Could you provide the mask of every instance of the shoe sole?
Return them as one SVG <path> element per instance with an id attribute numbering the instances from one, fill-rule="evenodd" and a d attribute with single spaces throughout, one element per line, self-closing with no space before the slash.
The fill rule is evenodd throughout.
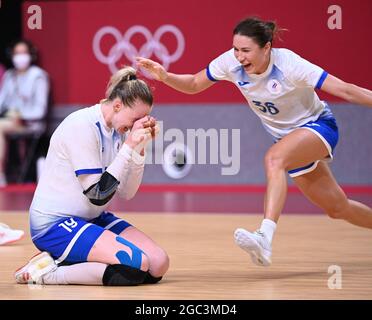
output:
<path id="1" fill-rule="evenodd" d="M 43 259 L 51 259 L 48 253 L 44 252 L 34 255 L 29 261 L 29 262 L 15 271 L 14 275 L 17 283 L 22 284 L 24 284 L 30 282 L 34 282 L 31 277 L 31 275 L 30 274 L 30 279 L 26 280 L 24 279 L 23 275 L 31 264 L 37 263 L 41 264 L 41 268 L 39 269 L 44 269 L 42 273 L 38 276 L 40 277 L 45 274 L 53 270 L 56 266 L 57 265 L 50 264 L 49 268 L 44 268 L 49 264 L 47 263 L 46 262 L 44 267 L 41 261 Z M 40 260 L 40 262 L 37 261 Z"/>
<path id="2" fill-rule="evenodd" d="M 2 243 L 0 243 L 0 245 L 4 245 L 9 244 L 16 242 L 20 240 L 24 237 L 24 234 L 23 234 L 18 238 L 14 239 L 7 241 L 6 241 Z"/>
<path id="3" fill-rule="evenodd" d="M 251 258 L 253 262 L 254 263 L 259 266 L 269 266 L 271 265 L 271 261 L 270 257 L 265 257 L 263 250 L 259 244 L 256 240 L 249 237 L 244 229 L 237 229 L 234 234 L 236 244 L 242 249 L 248 253 L 249 253 Z"/>

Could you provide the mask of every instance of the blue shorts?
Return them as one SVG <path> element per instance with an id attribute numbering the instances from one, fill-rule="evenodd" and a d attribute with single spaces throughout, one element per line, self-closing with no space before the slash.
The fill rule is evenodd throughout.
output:
<path id="1" fill-rule="evenodd" d="M 64 218 L 58 221 L 43 235 L 33 241 L 36 247 L 41 251 L 48 251 L 58 264 L 62 263 L 66 264 L 73 263 L 86 262 L 89 253 L 95 242 L 106 229 L 118 235 L 131 225 L 127 222 L 119 218 L 108 212 L 103 212 L 100 216 L 90 221 L 86 221 L 78 217 L 74 217 Z"/>
<path id="2" fill-rule="evenodd" d="M 329 161 L 333 159 L 333 153 L 338 141 L 339 136 L 337 124 L 335 119 L 333 115 L 327 107 L 326 109 L 320 116 L 316 121 L 311 121 L 299 127 L 300 128 L 304 128 L 309 130 L 316 134 L 322 141 L 325 145 L 329 153 L 328 157 Z M 288 172 L 291 177 L 296 177 L 312 171 L 316 169 L 319 160 L 303 167 L 294 169 L 289 171 Z"/>

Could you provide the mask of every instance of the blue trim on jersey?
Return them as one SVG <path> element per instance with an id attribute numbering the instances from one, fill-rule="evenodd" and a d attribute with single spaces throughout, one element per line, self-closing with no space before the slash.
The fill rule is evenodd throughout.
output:
<path id="1" fill-rule="evenodd" d="M 238 69 L 237 69 L 235 73 L 239 74 L 240 78 L 240 79 L 238 83 L 240 86 L 239 82 L 243 83 L 247 84 L 251 82 L 252 82 L 252 81 L 247 73 L 246 73 L 243 65 L 240 65 L 242 66 Z"/>
<path id="2" fill-rule="evenodd" d="M 323 84 L 323 83 L 328 75 L 328 72 L 324 71 L 323 72 L 317 83 L 315 87 L 317 89 L 321 89 L 321 88 Z"/>
<path id="3" fill-rule="evenodd" d="M 119 138 L 120 140 L 120 135 L 115 129 L 113 132 L 113 137 L 112 135 L 113 139 L 114 143 L 115 141 L 115 140 Z"/>
<path id="4" fill-rule="evenodd" d="M 122 144 L 122 135 L 120 135 L 115 129 L 113 132 L 112 140 L 113 146 L 115 151 L 119 152 L 120 148 Z"/>
<path id="5" fill-rule="evenodd" d="M 93 168 L 91 169 L 80 169 L 75 171 L 75 175 L 78 176 L 84 174 L 101 174 L 103 173 L 102 168 Z"/>
<path id="6" fill-rule="evenodd" d="M 95 123 L 99 130 L 101 140 L 102 148 L 102 152 L 104 152 L 104 146 L 103 142 L 104 140 L 103 133 L 102 131 L 100 122 L 97 122 Z"/>
<path id="7" fill-rule="evenodd" d="M 218 80 L 214 78 L 210 72 L 209 68 L 209 64 L 206 69 L 206 74 L 209 80 L 214 81 L 212 82 L 217 82 Z"/>
<path id="8" fill-rule="evenodd" d="M 284 77 L 284 75 L 282 71 L 274 64 L 272 68 L 271 73 L 269 75 L 269 79 L 274 79 L 278 80 L 283 81 Z"/>
<path id="9" fill-rule="evenodd" d="M 251 82 L 245 81 L 238 81 L 238 85 L 240 86 L 244 86 L 250 83 Z"/>

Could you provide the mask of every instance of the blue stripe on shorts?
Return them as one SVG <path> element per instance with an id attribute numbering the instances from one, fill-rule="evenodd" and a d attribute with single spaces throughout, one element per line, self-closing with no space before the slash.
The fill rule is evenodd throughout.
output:
<path id="1" fill-rule="evenodd" d="M 87 221 L 78 217 L 71 217 L 60 219 L 49 229 L 41 236 L 33 240 L 36 247 L 41 251 L 49 252 L 53 258 L 59 262 L 70 263 L 86 262 L 90 251 L 96 241 L 106 229 L 118 235 L 124 230 L 132 225 L 121 219 L 116 217 L 111 213 L 103 212 L 100 216 L 90 221 Z M 108 226 L 112 223 L 112 227 Z"/>
<path id="2" fill-rule="evenodd" d="M 325 110 L 316 121 L 311 121 L 301 126 L 300 128 L 307 128 L 318 133 L 320 137 L 322 137 L 325 141 L 326 146 L 330 153 L 329 157 L 333 157 L 333 153 L 336 146 L 338 142 L 339 136 L 337 124 L 335 119 L 328 106 Z M 302 167 L 287 171 L 290 176 L 296 176 L 301 175 L 301 172 L 309 172 L 308 170 L 315 164 L 314 162 Z"/>
<path id="3" fill-rule="evenodd" d="M 117 217 L 111 213 L 109 212 L 103 212 L 100 216 L 90 221 L 90 223 L 92 223 L 108 230 L 109 230 L 118 235 L 124 231 L 127 228 L 132 225 L 126 221 Z M 113 225 L 108 228 L 106 228 L 110 225 Z"/>

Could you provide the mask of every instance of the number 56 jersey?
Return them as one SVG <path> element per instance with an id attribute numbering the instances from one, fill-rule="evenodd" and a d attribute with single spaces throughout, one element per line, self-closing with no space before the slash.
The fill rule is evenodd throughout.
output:
<path id="1" fill-rule="evenodd" d="M 266 130 L 278 140 L 296 128 L 310 121 L 315 121 L 325 109 L 326 104 L 320 100 L 314 89 L 320 89 L 324 81 L 328 74 L 321 68 L 311 63 L 288 49 L 275 48 L 271 50 L 270 62 L 266 71 L 261 74 L 247 74 L 242 66 L 234 55 L 234 49 L 229 50 L 218 57 L 210 63 L 206 70 L 208 78 L 212 81 L 226 80 L 234 83 L 245 97 L 249 105 L 253 111 L 261 120 Z"/>

